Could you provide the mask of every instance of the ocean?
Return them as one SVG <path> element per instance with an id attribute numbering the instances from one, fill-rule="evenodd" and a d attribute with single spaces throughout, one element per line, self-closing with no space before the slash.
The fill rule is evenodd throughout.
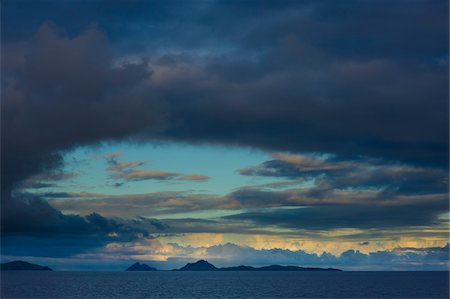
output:
<path id="1" fill-rule="evenodd" d="M 449 272 L 288 272 L 174 272 L 170 271 L 142 272 L 36 272 L 10 271 L 1 273 L 1 298 L 449 298 Z"/>

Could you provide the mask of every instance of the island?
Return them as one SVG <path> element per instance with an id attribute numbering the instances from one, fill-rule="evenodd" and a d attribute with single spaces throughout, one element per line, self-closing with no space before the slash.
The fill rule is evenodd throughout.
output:
<path id="1" fill-rule="evenodd" d="M 194 263 L 188 263 L 183 267 L 179 269 L 174 269 L 174 271 L 341 271 L 343 270 L 332 268 L 305 267 L 293 266 L 288 266 L 274 265 L 258 267 L 246 266 L 242 265 L 238 266 L 217 268 L 212 264 L 204 260 L 200 260 Z"/>
<path id="2" fill-rule="evenodd" d="M 146 264 L 142 264 L 138 262 L 135 263 L 125 270 L 126 271 L 157 271 L 157 269 L 149 266 Z"/>
<path id="3" fill-rule="evenodd" d="M 14 261 L 0 264 L 0 270 L 3 271 L 53 271 L 52 269 L 46 266 L 42 266 L 19 260 L 20 261 Z"/>
<path id="4" fill-rule="evenodd" d="M 219 269 L 205 260 L 200 260 L 194 263 L 188 263 L 183 267 L 179 269 L 176 269 L 176 271 L 216 271 Z"/>

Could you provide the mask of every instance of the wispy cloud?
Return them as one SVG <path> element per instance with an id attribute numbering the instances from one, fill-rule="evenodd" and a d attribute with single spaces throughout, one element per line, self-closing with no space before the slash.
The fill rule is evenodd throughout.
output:
<path id="1" fill-rule="evenodd" d="M 120 186 L 127 182 L 149 180 L 158 180 L 163 181 L 163 180 L 186 181 L 206 181 L 210 179 L 209 176 L 198 174 L 183 174 L 174 172 L 155 170 L 143 170 L 138 168 L 148 163 L 147 161 L 118 161 L 118 158 L 124 154 L 113 153 L 105 155 L 108 165 L 106 170 L 115 181 L 116 179 L 116 186 Z"/>

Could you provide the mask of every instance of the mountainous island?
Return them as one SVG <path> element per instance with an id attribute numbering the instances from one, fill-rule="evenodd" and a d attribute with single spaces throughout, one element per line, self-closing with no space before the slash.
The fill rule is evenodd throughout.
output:
<path id="1" fill-rule="evenodd" d="M 11 261 L 13 262 L 9 262 L 0 264 L 0 270 L 3 271 L 53 271 L 52 269 L 46 266 L 42 266 L 35 264 L 30 263 L 23 261 Z"/>
<path id="2" fill-rule="evenodd" d="M 157 271 L 157 269 L 149 266 L 146 264 L 142 264 L 138 262 L 136 262 L 136 263 L 132 265 L 124 271 Z"/>
<path id="3" fill-rule="evenodd" d="M 205 260 L 200 260 L 194 263 L 188 263 L 183 267 L 179 269 L 174 269 L 177 271 L 215 271 L 219 270 L 219 269 Z"/>

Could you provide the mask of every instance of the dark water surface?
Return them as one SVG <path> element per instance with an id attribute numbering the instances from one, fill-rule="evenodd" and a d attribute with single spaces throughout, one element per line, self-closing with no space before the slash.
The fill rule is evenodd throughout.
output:
<path id="1" fill-rule="evenodd" d="M 449 298 L 449 272 L 180 272 L 161 271 L 157 272 L 1 272 L 1 298 Z"/>

